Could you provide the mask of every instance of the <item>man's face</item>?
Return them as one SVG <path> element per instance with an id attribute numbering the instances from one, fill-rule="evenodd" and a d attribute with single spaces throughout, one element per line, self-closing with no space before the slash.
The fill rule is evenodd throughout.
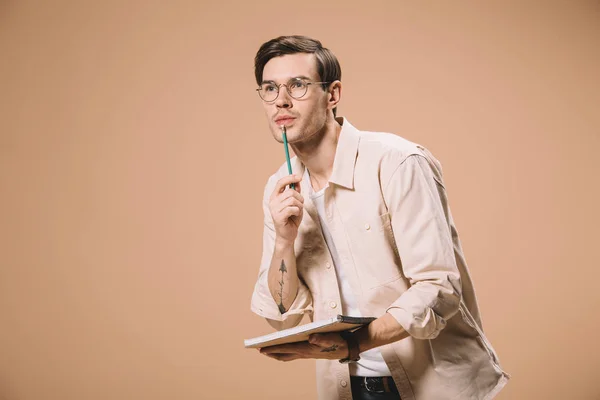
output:
<path id="1" fill-rule="evenodd" d="M 324 128 L 329 110 L 328 105 L 329 92 L 323 91 L 321 84 L 311 84 L 303 97 L 299 99 L 292 98 L 284 86 L 280 87 L 277 99 L 271 102 L 263 102 L 270 129 L 275 139 L 283 143 L 281 126 L 285 124 L 288 143 L 295 143 L 301 142 L 313 136 Z M 313 82 L 320 81 L 317 69 L 316 59 L 313 54 L 297 53 L 273 58 L 266 63 L 263 72 L 263 82 L 271 81 L 278 85 L 285 84 L 292 78 L 303 77 L 306 81 Z"/>

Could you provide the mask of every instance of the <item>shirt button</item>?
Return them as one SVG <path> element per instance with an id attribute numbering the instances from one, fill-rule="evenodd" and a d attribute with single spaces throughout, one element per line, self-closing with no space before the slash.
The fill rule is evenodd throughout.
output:
<path id="1" fill-rule="evenodd" d="M 337 303 L 333 301 L 332 300 L 329 304 L 331 308 L 335 308 L 337 307 Z"/>
<path id="2" fill-rule="evenodd" d="M 331 268 L 331 263 L 327 262 L 326 263 L 326 268 L 329 269 Z"/>
<path id="3" fill-rule="evenodd" d="M 347 387 L 347 381 L 343 380 L 340 382 L 340 385 L 343 387 Z"/>
<path id="4" fill-rule="evenodd" d="M 366 230 L 370 230 L 370 226 L 367 222 L 367 224 L 365 224 L 365 228 Z"/>

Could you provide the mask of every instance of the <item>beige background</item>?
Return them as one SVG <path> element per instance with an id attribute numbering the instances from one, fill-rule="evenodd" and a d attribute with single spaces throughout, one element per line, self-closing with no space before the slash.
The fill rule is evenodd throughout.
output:
<path id="1" fill-rule="evenodd" d="M 243 339 L 269 332 L 268 325 L 248 309 L 261 251 L 261 194 L 267 178 L 284 160 L 284 150 L 270 136 L 253 81 L 253 57 L 261 43 L 281 34 L 305 34 L 319 38 L 342 62 L 344 91 L 339 111 L 360 129 L 391 131 L 429 147 L 443 163 L 450 199 L 479 297 L 485 329 L 512 379 L 498 399 L 600 399 L 600 354 L 599 171 L 597 156 L 600 145 L 600 1 L 394 2 L 350 2 L 157 2 L 4 2 L 0 4 L 0 400 L 69 399 L 307 399 L 316 396 L 313 361 L 280 363 L 243 348 Z"/>

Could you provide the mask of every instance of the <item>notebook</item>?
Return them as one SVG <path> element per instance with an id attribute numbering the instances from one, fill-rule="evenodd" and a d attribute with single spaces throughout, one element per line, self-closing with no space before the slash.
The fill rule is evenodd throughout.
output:
<path id="1" fill-rule="evenodd" d="M 357 317 L 338 315 L 329 319 L 317 321 L 310 323 L 286 329 L 269 334 L 249 339 L 244 340 L 245 348 L 258 348 L 282 344 L 307 341 L 310 335 L 316 333 L 326 333 L 353 330 L 368 324 L 377 318 L 371 317 Z"/>

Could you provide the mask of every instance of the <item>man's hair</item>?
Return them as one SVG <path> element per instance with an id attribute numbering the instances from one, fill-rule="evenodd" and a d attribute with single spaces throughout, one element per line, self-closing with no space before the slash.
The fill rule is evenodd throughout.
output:
<path id="1" fill-rule="evenodd" d="M 258 51 L 255 57 L 255 76 L 257 84 L 260 85 L 262 81 L 263 70 L 268 61 L 275 57 L 291 54 L 302 53 L 314 54 L 316 59 L 318 72 L 320 81 L 325 82 L 332 82 L 336 80 L 341 80 L 341 68 L 339 62 L 333 53 L 328 49 L 322 46 L 320 41 L 304 36 L 296 35 L 291 36 L 281 36 L 264 43 Z M 327 90 L 328 84 L 322 84 L 323 89 Z M 336 114 L 336 108 L 333 109 L 334 117 Z"/>

